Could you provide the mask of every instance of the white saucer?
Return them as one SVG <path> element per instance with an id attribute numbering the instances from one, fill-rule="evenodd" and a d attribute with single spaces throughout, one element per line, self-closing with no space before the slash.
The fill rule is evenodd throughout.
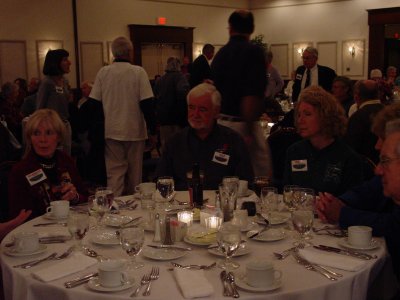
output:
<path id="1" fill-rule="evenodd" d="M 237 196 L 240 197 L 247 197 L 251 196 L 254 192 L 251 190 L 247 190 L 247 191 Z"/>
<path id="2" fill-rule="evenodd" d="M 208 246 L 216 242 L 214 241 L 216 240 L 210 241 L 206 241 L 196 240 L 195 238 L 191 238 L 187 236 L 185 236 L 184 239 L 185 242 L 192 245 L 201 246 Z"/>
<path id="3" fill-rule="evenodd" d="M 241 247 L 235 252 L 236 253 L 232 256 L 235 257 L 246 255 L 250 253 L 252 251 L 248 248 L 250 247 Z M 213 249 L 208 249 L 208 252 L 214 255 L 220 256 L 222 257 L 226 256 L 217 248 L 211 248 Z"/>
<path id="4" fill-rule="evenodd" d="M 115 292 L 125 290 L 130 288 L 134 286 L 134 281 L 125 283 L 120 286 L 114 287 L 105 287 L 100 285 L 98 277 L 96 277 L 91 279 L 90 280 L 87 284 L 88 288 L 96 291 L 105 292 Z"/>
<path id="5" fill-rule="evenodd" d="M 10 256 L 18 257 L 29 256 L 39 254 L 44 252 L 47 248 L 47 246 L 43 244 L 39 244 L 39 248 L 35 251 L 31 252 L 20 252 L 16 251 L 16 249 L 12 247 L 4 249 L 4 253 Z"/>
<path id="6" fill-rule="evenodd" d="M 120 226 L 129 222 L 133 219 L 132 217 L 123 215 L 107 214 L 104 219 L 104 224 L 111 227 L 120 227 Z M 132 223 L 134 223 L 133 221 Z"/>
<path id="7" fill-rule="evenodd" d="M 273 284 L 271 286 L 265 287 L 254 287 L 247 284 L 246 280 L 246 276 L 243 274 L 239 274 L 239 275 L 235 277 L 237 278 L 235 284 L 241 289 L 251 292 L 264 292 L 276 290 L 282 286 L 282 281 L 281 279 L 277 280 L 275 280 Z"/>
<path id="8" fill-rule="evenodd" d="M 338 243 L 339 245 L 349 249 L 360 250 L 371 250 L 379 247 L 380 246 L 380 242 L 374 239 L 371 239 L 370 245 L 362 247 L 358 246 L 355 246 L 348 243 L 347 237 L 339 240 Z"/>
<path id="9" fill-rule="evenodd" d="M 279 212 L 276 213 L 275 212 L 271 218 L 267 218 L 271 226 L 272 225 L 277 225 L 282 224 L 288 221 L 291 217 L 289 213 Z M 265 224 L 264 220 L 263 220 L 258 217 L 256 217 L 256 221 L 258 224 L 265 225 Z"/>
<path id="10" fill-rule="evenodd" d="M 126 203 L 126 202 L 137 198 L 139 199 L 140 199 L 140 194 L 137 194 L 137 197 L 136 196 L 135 198 L 136 194 L 132 195 L 123 196 L 115 197 L 115 200 L 120 201 Z"/>
<path id="11" fill-rule="evenodd" d="M 48 212 L 44 214 L 43 217 L 44 218 L 50 220 L 66 220 L 67 218 L 68 217 L 61 218 L 57 218 L 54 216 L 53 216 L 51 212 Z"/>
<path id="12" fill-rule="evenodd" d="M 259 228 L 258 224 L 257 224 L 254 222 L 250 222 L 245 228 L 241 228 L 241 232 L 246 232 L 252 230 L 258 230 Z"/>
<path id="13" fill-rule="evenodd" d="M 257 236 L 251 239 L 252 240 L 267 242 L 269 242 L 281 240 L 285 238 L 286 236 L 286 234 L 284 230 L 280 228 L 274 229 L 276 228 L 271 228 L 263 232 Z M 245 235 L 248 237 L 257 232 L 255 231 L 250 231 Z"/>
<path id="14" fill-rule="evenodd" d="M 120 241 L 115 231 L 107 231 L 105 232 L 100 232 L 96 233 L 91 237 L 91 241 L 96 244 L 103 245 L 109 245 L 107 246 L 114 245 L 120 245 Z"/>
<path id="15" fill-rule="evenodd" d="M 144 249 L 142 252 L 143 256 L 150 259 L 164 261 L 169 260 L 173 260 L 182 257 L 188 252 L 184 250 L 170 249 L 164 248 L 166 249 L 158 249 L 152 248 L 150 249 Z"/>

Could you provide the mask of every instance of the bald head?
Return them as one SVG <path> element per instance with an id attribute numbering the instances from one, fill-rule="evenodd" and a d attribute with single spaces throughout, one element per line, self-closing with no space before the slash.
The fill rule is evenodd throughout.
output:
<path id="1" fill-rule="evenodd" d="M 377 82 L 373 80 L 361 80 L 356 82 L 354 89 L 354 97 L 357 103 L 359 104 L 369 100 L 375 100 L 379 99 L 379 94 Z"/>

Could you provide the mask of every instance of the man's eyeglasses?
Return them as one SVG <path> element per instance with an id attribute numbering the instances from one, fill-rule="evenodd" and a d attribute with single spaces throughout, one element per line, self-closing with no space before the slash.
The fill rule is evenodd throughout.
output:
<path id="1" fill-rule="evenodd" d="M 314 56 L 302 56 L 302 59 L 305 60 L 311 60 L 315 58 Z"/>
<path id="2" fill-rule="evenodd" d="M 379 163 L 383 168 L 387 168 L 389 164 L 395 161 L 400 160 L 400 157 L 393 158 L 382 156 L 384 157 L 380 157 L 379 162 Z"/>

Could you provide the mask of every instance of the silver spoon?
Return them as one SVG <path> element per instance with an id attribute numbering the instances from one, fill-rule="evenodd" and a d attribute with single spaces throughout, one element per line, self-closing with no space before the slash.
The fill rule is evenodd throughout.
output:
<path id="1" fill-rule="evenodd" d="M 235 282 L 235 278 L 232 272 L 228 272 L 227 275 L 226 279 L 230 282 L 232 289 L 233 294 L 233 298 L 239 298 L 240 296 L 237 290 Z"/>

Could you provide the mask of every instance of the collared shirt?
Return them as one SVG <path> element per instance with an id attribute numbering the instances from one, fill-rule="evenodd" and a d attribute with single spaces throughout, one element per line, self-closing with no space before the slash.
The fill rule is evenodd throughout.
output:
<path id="1" fill-rule="evenodd" d="M 366 100 L 368 101 L 363 101 L 365 102 L 361 103 L 358 109 L 360 109 L 365 106 L 375 104 L 381 104 L 381 101 L 379 100 Z"/>
<path id="2" fill-rule="evenodd" d="M 318 66 L 317 64 L 312 68 L 310 70 L 311 78 L 310 82 L 310 86 L 318 86 Z M 305 87 L 305 85 L 307 78 L 307 68 L 305 68 L 304 73 L 302 78 L 301 87 L 302 91 Z"/>

